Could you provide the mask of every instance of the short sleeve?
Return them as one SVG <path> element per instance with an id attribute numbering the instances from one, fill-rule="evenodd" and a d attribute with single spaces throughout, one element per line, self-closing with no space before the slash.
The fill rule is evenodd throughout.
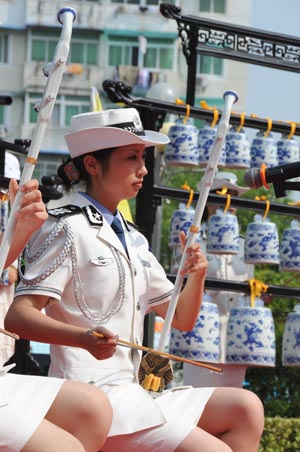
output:
<path id="1" fill-rule="evenodd" d="M 72 275 L 71 246 L 71 242 L 68 238 L 68 222 L 64 219 L 59 221 L 50 219 L 43 226 L 32 238 L 29 243 L 25 255 L 25 270 L 17 287 L 16 292 L 16 296 L 23 295 L 44 295 L 60 300 L 62 294 Z"/>

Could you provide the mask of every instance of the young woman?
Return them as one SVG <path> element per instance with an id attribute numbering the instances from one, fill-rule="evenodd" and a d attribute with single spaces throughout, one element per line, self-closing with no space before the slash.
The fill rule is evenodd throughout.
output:
<path id="1" fill-rule="evenodd" d="M 26 338 L 52 343 L 50 375 L 94 383 L 106 392 L 113 407 L 113 422 L 108 438 L 102 448 L 103 452 L 154 452 L 214 452 L 221 451 L 252 452 L 257 451 L 263 428 L 263 406 L 254 394 L 245 390 L 233 388 L 173 388 L 153 396 L 139 385 L 137 377 L 141 354 L 136 350 L 117 345 L 117 336 L 126 341 L 142 344 L 144 316 L 153 310 L 161 317 L 165 316 L 173 287 L 159 263 L 151 252 L 144 236 L 122 218 L 117 209 L 119 201 L 136 197 L 147 173 L 144 160 L 147 147 L 168 142 L 167 136 L 156 132 L 144 131 L 137 111 L 133 107 L 79 115 L 72 118 L 72 132 L 65 137 L 72 159 L 58 173 L 71 184 L 85 180 L 85 191 L 76 193 L 67 206 L 60 206 L 49 211 L 50 218 L 32 240 L 27 251 L 26 271 L 18 288 L 15 300 L 6 318 L 6 325 Z M 187 282 L 179 298 L 173 322 L 175 328 L 191 330 L 201 305 L 207 262 L 198 244 L 193 244 L 187 251 L 186 265 L 184 271 L 188 276 Z M 119 219 L 125 238 L 126 250 L 113 229 L 115 216 Z M 92 335 L 95 331 L 104 334 L 103 338 Z M 39 312 L 45 308 L 47 316 Z"/>
<path id="2" fill-rule="evenodd" d="M 112 411 L 108 399 L 102 391 L 94 386 L 79 382 L 67 381 L 62 379 L 5 373 L 8 368 L 0 368 L 0 450 L 7 452 L 53 452 L 60 451 L 71 452 L 98 451 L 106 438 L 111 424 Z M 48 216 L 38 188 L 38 181 L 34 180 L 25 184 L 21 189 L 24 193 L 17 215 L 16 227 L 13 240 L 6 264 L 10 264 L 22 250 L 31 234 L 39 228 Z M 11 180 L 10 186 L 11 202 L 14 198 L 18 187 L 16 180 Z"/>

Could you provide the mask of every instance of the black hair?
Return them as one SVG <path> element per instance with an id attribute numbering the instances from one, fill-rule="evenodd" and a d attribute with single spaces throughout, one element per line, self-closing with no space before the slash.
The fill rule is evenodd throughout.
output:
<path id="1" fill-rule="evenodd" d="M 65 162 L 60 165 L 57 170 L 57 174 L 62 180 L 66 188 L 83 181 L 89 182 L 90 176 L 88 172 L 86 171 L 84 163 L 84 158 L 88 155 L 93 155 L 97 161 L 101 162 L 102 168 L 105 173 L 106 168 L 107 170 L 109 160 L 112 153 L 116 148 L 106 148 L 82 155 L 73 159 L 70 158 Z"/>

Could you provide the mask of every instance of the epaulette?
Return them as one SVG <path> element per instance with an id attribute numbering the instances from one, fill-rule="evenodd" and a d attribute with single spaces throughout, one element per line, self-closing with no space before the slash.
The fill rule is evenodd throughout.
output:
<path id="1" fill-rule="evenodd" d="M 67 216 L 69 216 L 81 213 L 84 214 L 90 225 L 95 226 L 103 226 L 103 216 L 93 205 L 89 205 L 81 207 L 74 205 L 67 205 L 47 210 L 48 214 L 57 218 L 61 218 Z"/>
<path id="2" fill-rule="evenodd" d="M 49 215 L 57 218 L 61 218 L 61 217 L 73 215 L 81 213 L 82 211 L 80 207 L 75 205 L 65 205 L 67 206 L 63 206 L 51 209 L 47 209 L 47 211 Z"/>

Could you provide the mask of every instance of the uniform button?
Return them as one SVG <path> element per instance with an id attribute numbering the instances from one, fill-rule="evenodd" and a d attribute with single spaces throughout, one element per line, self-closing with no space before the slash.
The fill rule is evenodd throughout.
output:
<path id="1" fill-rule="evenodd" d="M 141 304 L 137 303 L 136 309 L 139 311 L 141 308 L 140 309 L 140 305 Z"/>
<path id="2" fill-rule="evenodd" d="M 136 337 L 134 340 L 135 344 L 138 344 L 138 339 Z"/>
<path id="3" fill-rule="evenodd" d="M 135 276 L 137 275 L 137 271 L 135 267 L 133 270 L 134 277 Z"/>

